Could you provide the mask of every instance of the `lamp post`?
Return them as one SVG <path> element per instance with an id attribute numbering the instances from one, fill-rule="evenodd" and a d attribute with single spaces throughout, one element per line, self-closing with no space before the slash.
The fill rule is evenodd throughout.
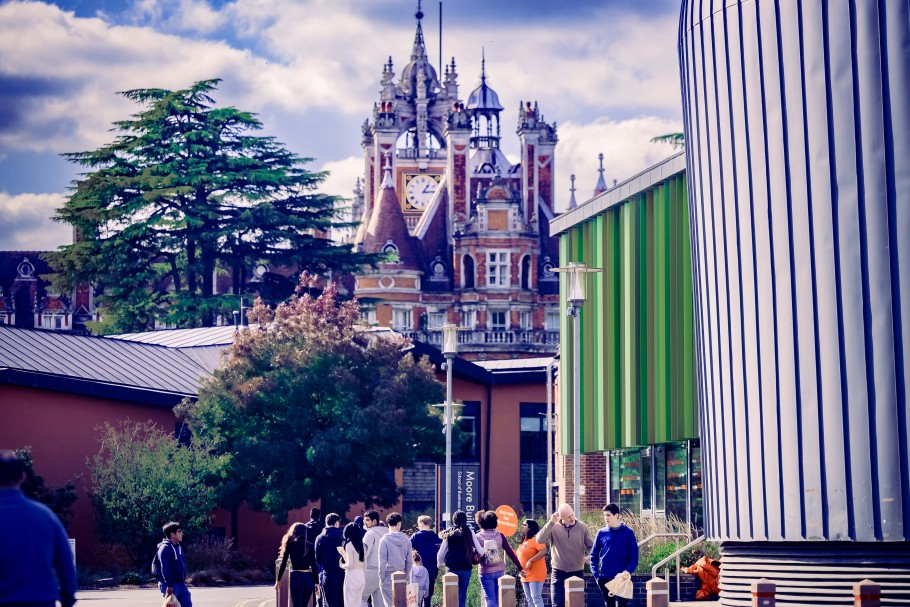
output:
<path id="1" fill-rule="evenodd" d="M 581 515 L 580 492 L 580 439 L 581 427 L 580 423 L 581 395 L 581 332 L 580 313 L 586 299 L 586 281 L 588 273 L 603 272 L 602 268 L 590 268 L 581 262 L 570 262 L 566 268 L 554 268 L 553 271 L 566 273 L 568 279 L 567 300 L 568 304 L 567 315 L 573 318 L 574 331 L 573 348 L 574 352 L 573 363 L 573 480 L 574 487 L 573 498 L 573 507 L 577 516 Z"/>
<path id="2" fill-rule="evenodd" d="M 457 338 L 458 326 L 452 323 L 444 323 L 441 329 L 443 334 L 442 353 L 446 360 L 446 401 L 445 406 L 446 454 L 446 477 L 445 500 L 445 509 L 442 518 L 448 528 L 452 514 L 451 508 L 452 504 L 452 414 L 453 401 L 452 397 L 453 367 L 454 359 L 457 353 Z"/>

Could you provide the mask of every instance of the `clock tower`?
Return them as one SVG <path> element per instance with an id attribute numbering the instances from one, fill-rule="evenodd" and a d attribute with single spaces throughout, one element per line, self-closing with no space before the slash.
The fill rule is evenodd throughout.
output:
<path id="1" fill-rule="evenodd" d="M 355 296 L 360 300 L 364 318 L 370 323 L 389 327 L 420 340 L 437 344 L 442 335 L 434 330 L 449 321 L 469 330 L 461 333 L 459 351 L 465 358 L 489 359 L 551 355 L 556 352 L 559 324 L 558 279 L 550 270 L 558 265 L 557 243 L 548 235 L 548 222 L 553 216 L 554 153 L 557 140 L 555 125 L 547 124 L 534 102 L 519 103 L 518 132 L 522 162 L 513 165 L 500 149 L 502 104 L 488 82 L 485 58 L 481 60 L 479 85 L 463 101 L 459 96 L 455 58 L 439 73 L 428 59 L 422 26 L 423 15 L 418 8 L 410 59 L 396 80 L 392 57 L 382 67 L 379 96 L 370 118 L 363 123 L 362 145 L 364 150 L 363 214 L 355 241 L 363 251 L 387 253 L 387 261 L 355 277 Z"/>

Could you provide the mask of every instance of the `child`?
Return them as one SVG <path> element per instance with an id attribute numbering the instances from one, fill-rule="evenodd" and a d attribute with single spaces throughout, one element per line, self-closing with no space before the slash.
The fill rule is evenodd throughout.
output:
<path id="1" fill-rule="evenodd" d="M 422 558 L 416 549 L 412 551 L 413 565 L 411 569 L 409 582 L 419 586 L 419 590 L 417 600 L 417 606 L 423 605 L 424 600 L 428 597 L 429 591 L 429 577 L 427 569 L 422 564 Z"/>

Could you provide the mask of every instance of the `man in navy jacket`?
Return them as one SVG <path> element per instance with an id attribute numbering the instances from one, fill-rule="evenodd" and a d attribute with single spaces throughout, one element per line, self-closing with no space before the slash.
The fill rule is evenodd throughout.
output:
<path id="1" fill-rule="evenodd" d="M 0 451 L 0 535 L 3 539 L 4 548 L 0 553 L 0 606 L 26 604 L 30 607 L 54 607 L 59 599 L 64 607 L 71 607 L 76 601 L 76 571 L 66 532 L 57 516 L 45 506 L 25 497 L 20 488 L 25 478 L 24 462 L 13 451 Z"/>
<path id="2" fill-rule="evenodd" d="M 192 607 L 191 597 L 186 584 L 186 576 L 187 576 L 184 553 L 180 544 L 183 539 L 183 532 L 178 522 L 169 522 L 162 527 L 166 539 L 159 543 L 157 549 L 157 558 L 160 563 L 161 573 L 158 583 L 163 596 L 174 594 L 182 607 Z"/>
<path id="3" fill-rule="evenodd" d="M 442 542 L 441 538 L 432 529 L 433 519 L 426 515 L 418 516 L 418 532 L 411 536 L 412 547 L 420 554 L 423 565 L 427 570 L 429 579 L 429 591 L 424 600 L 424 607 L 431 607 L 431 602 L 436 579 L 438 574 L 437 555 Z"/>
<path id="4" fill-rule="evenodd" d="M 610 596 L 605 584 L 610 581 L 617 575 L 625 571 L 631 574 L 637 569 L 639 555 L 637 541 L 633 531 L 621 521 L 620 511 L 617 505 L 610 503 L 603 508 L 603 514 L 606 526 L 597 533 L 591 553 L 590 565 L 593 576 L 604 596 L 606 607 L 627 607 L 627 600 L 621 597 Z"/>

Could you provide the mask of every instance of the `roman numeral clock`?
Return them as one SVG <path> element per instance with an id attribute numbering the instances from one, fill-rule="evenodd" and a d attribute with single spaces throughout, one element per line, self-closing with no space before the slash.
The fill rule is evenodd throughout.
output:
<path id="1" fill-rule="evenodd" d="M 404 194 L 402 202 L 402 210 L 406 213 L 422 213 L 431 200 L 437 189 L 442 176 L 438 174 L 422 173 L 416 174 L 404 174 Z"/>

